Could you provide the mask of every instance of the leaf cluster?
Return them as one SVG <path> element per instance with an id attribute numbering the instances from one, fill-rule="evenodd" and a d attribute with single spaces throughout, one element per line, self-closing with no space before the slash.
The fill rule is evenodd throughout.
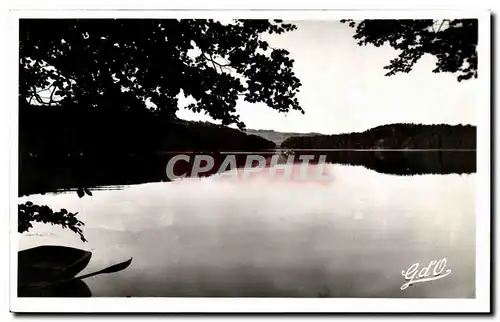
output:
<path id="1" fill-rule="evenodd" d="M 383 67 L 388 71 L 385 76 L 390 76 L 400 73 L 409 73 L 420 58 L 427 53 L 437 58 L 436 66 L 433 70 L 434 73 L 458 73 L 457 80 L 460 81 L 478 77 L 477 70 L 478 60 L 477 56 L 478 30 L 478 19 L 470 19 L 434 20 L 430 19 L 412 20 L 372 20 L 354 21 L 350 18 L 341 21 L 356 30 L 354 37 L 360 46 L 371 44 L 377 47 L 387 44 L 399 51 L 399 56 L 391 60 L 389 65 Z"/>

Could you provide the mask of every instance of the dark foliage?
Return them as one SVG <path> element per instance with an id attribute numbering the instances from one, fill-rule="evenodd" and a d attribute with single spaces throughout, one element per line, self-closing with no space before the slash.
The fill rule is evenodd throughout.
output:
<path id="1" fill-rule="evenodd" d="M 32 226 L 32 222 L 39 222 L 47 224 L 58 225 L 62 226 L 64 228 L 68 228 L 79 235 L 82 241 L 86 241 L 83 235 L 81 227 L 84 223 L 76 218 L 77 213 L 73 213 L 69 212 L 65 209 L 61 209 L 60 211 L 56 212 L 46 205 L 38 206 L 29 201 L 24 204 L 18 205 L 18 232 L 21 233 L 29 231 Z"/>
<path id="2" fill-rule="evenodd" d="M 68 156 L 76 158 L 82 155 L 96 157 L 111 157 L 135 155 L 152 155 L 162 152 L 185 150 L 198 151 L 243 150 L 249 149 L 253 150 L 275 148 L 273 143 L 255 135 L 248 135 L 244 132 L 239 130 L 206 122 L 193 122 L 178 120 L 174 121 L 154 114 L 148 111 L 119 111 L 108 113 L 93 109 L 67 109 L 63 107 L 41 108 L 39 106 L 27 105 L 20 108 L 19 142 L 21 159 L 31 155 L 48 158 L 55 163 L 61 160 L 68 161 Z"/>
<path id="3" fill-rule="evenodd" d="M 57 105 L 70 109 L 81 108 L 115 112 L 119 110 L 145 110 L 149 101 L 156 114 L 173 118 L 178 108 L 178 95 L 182 93 L 195 99 L 196 103 L 188 106 L 192 111 L 206 113 L 216 120 L 221 120 L 224 125 L 236 124 L 241 128 L 245 127 L 234 110 L 239 96 L 250 103 L 261 102 L 281 112 L 287 112 L 291 109 L 303 112 L 295 97 L 301 84 L 292 71 L 293 61 L 286 50 L 272 47 L 260 37 L 267 33 L 279 34 L 294 30 L 296 26 L 277 20 L 235 20 L 228 24 L 213 20 L 163 19 L 21 19 L 20 24 L 20 100 L 24 103 L 52 106 Z M 45 100 L 40 93 L 45 93 Z"/>
<path id="4" fill-rule="evenodd" d="M 450 125 L 444 124 L 434 125 L 412 124 L 390 124 L 376 127 L 363 132 L 350 133 L 333 135 L 320 135 L 293 137 L 289 138 L 282 143 L 281 147 L 287 149 L 299 149 L 300 151 L 293 152 L 297 157 L 303 154 L 311 154 L 326 155 L 326 162 L 353 165 L 360 165 L 378 172 L 390 174 L 405 175 L 425 174 L 472 173 L 476 171 L 476 127 L 469 125 Z M 335 151 L 312 152 L 307 149 L 330 149 Z M 403 149 L 403 151 L 382 151 L 386 149 Z M 469 151 L 455 151 L 457 150 L 471 150 Z M 416 149 L 423 151 L 411 151 Z"/>
<path id="5" fill-rule="evenodd" d="M 19 100 L 20 194 L 39 192 L 30 188 L 39 188 L 36 178 L 42 176 L 36 170 L 52 173 L 57 167 L 70 171 L 58 175 L 71 180 L 80 198 L 91 194 L 87 178 L 74 170 L 92 166 L 87 161 L 108 158 L 114 161 L 123 156 L 136 155 L 153 155 L 159 151 L 171 151 L 175 149 L 234 149 L 246 147 L 270 148 L 270 142 L 258 137 L 248 136 L 238 130 L 179 121 L 175 116 L 178 109 L 178 98 L 180 94 L 196 100 L 187 107 L 196 112 L 204 112 L 225 125 L 235 124 L 242 130 L 245 126 L 236 113 L 235 107 L 239 97 L 250 103 L 261 102 L 280 112 L 295 110 L 303 112 L 296 97 L 301 84 L 292 71 L 293 61 L 286 50 L 272 47 L 261 37 L 265 34 L 279 34 L 294 30 L 296 26 L 277 20 L 237 20 L 227 23 L 212 20 L 144 19 L 20 19 Z M 30 228 L 29 220 L 66 225 L 83 237 L 79 228 L 64 222 L 65 218 L 73 218 L 70 213 L 54 212 L 46 206 L 33 206 L 19 205 L 19 217 L 20 233 Z M 33 157 L 39 157 L 35 167 L 29 159 Z M 26 190 L 26 182 L 34 181 Z"/>
<path id="6" fill-rule="evenodd" d="M 476 149 L 476 127 L 469 125 L 452 125 L 442 124 L 434 125 L 412 124 L 395 124 L 379 126 L 360 133 L 352 133 L 332 135 L 320 135 L 312 136 L 292 137 L 284 141 L 281 145 L 282 148 L 299 149 Z"/>
<path id="7" fill-rule="evenodd" d="M 410 72 L 417 61 L 425 54 L 430 54 L 437 58 L 436 68 L 432 71 L 436 73 L 445 72 L 458 73 L 458 81 L 477 78 L 477 67 L 478 19 L 472 19 L 434 20 L 428 19 L 422 20 L 365 20 L 358 22 L 351 20 L 341 20 L 356 29 L 355 38 L 360 46 L 371 44 L 377 47 L 387 44 L 400 52 L 398 57 L 391 60 L 389 65 L 383 68 L 388 70 L 386 76 Z"/>
<path id="8" fill-rule="evenodd" d="M 168 161 L 168 157 L 174 153 L 215 153 L 221 151 L 260 151 L 276 148 L 275 144 L 259 136 L 247 134 L 239 130 L 206 122 L 172 121 L 148 112 L 139 114 L 132 111 L 117 112 L 109 114 L 87 109 L 69 110 L 62 107 L 42 108 L 38 106 L 25 106 L 20 109 L 19 166 L 19 194 L 24 195 L 62 189 L 74 189 L 80 197 L 93 195 L 89 188 L 102 185 L 140 183 L 165 180 L 165 167 Z"/>

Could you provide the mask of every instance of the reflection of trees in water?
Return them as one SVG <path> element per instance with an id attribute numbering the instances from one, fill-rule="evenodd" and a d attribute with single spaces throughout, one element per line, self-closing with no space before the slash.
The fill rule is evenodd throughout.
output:
<path id="1" fill-rule="evenodd" d="M 132 156 L 121 158 L 87 158 L 83 157 L 77 162 L 71 162 L 63 158 L 55 160 L 53 166 L 47 168 L 47 161 L 42 158 L 31 158 L 25 161 L 19 187 L 20 195 L 61 190 L 70 190 L 85 187 L 107 186 L 169 181 L 166 174 L 166 166 L 168 162 L 174 155 L 147 156 Z M 318 160 L 321 155 L 326 155 L 326 162 L 338 164 L 359 165 L 378 172 L 383 173 L 400 175 L 466 173 L 476 172 L 476 151 L 470 151 L 353 151 L 315 152 L 302 151 L 294 153 L 298 163 L 300 155 L 314 155 L 314 162 Z M 186 174 L 190 176 L 193 166 L 194 155 L 191 155 L 190 162 L 180 161 L 175 164 L 174 171 L 176 175 Z M 214 166 L 210 171 L 204 172 L 199 176 L 209 176 L 217 173 L 226 155 L 218 154 L 212 154 L 215 160 Z M 235 155 L 237 167 L 245 167 L 247 154 Z M 261 155 L 269 160 L 272 155 L 255 153 L 254 155 Z"/>
<path id="2" fill-rule="evenodd" d="M 25 180 L 20 180 L 20 194 L 43 191 L 47 192 L 63 189 L 77 189 L 79 196 L 87 193 L 89 187 L 167 181 L 165 167 L 174 154 L 162 156 L 93 159 L 81 157 L 77 162 L 68 162 L 68 159 L 55 159 L 52 167 L 47 167 L 48 160 L 40 157 L 33 157 L 25 160 L 23 176 Z M 381 173 L 400 175 L 439 174 L 455 173 L 460 174 L 476 172 L 476 151 L 356 151 L 310 152 L 302 150 L 293 152 L 295 162 L 301 162 L 300 155 L 313 155 L 312 164 L 317 163 L 321 156 L 325 156 L 328 163 L 362 166 Z M 19 206 L 19 232 L 28 231 L 33 221 L 57 224 L 72 230 L 85 240 L 80 226 L 84 224 L 76 219 L 75 215 L 64 210 L 57 212 L 46 206 L 40 206 L 27 202 Z M 71 280 L 41 288 L 19 288 L 18 297 L 87 297 L 93 295 L 83 280 Z M 189 162 L 180 162 L 175 169 L 176 175 L 190 174 L 193 166 L 194 154 Z M 227 155 L 219 154 L 212 154 L 215 160 L 213 170 L 201 174 L 208 177 L 218 172 L 221 165 Z M 245 167 L 247 154 L 235 155 L 237 167 Z M 265 158 L 268 166 L 273 154 L 265 153 L 254 153 Z M 283 154 L 278 163 L 283 163 L 290 159 Z M 38 176 L 31 176 L 29 172 L 38 173 Z"/>
<path id="3" fill-rule="evenodd" d="M 434 151 L 430 152 L 409 150 L 411 151 L 365 151 L 361 152 L 351 151 L 345 151 L 321 153 L 327 156 L 327 162 L 339 164 L 358 165 L 363 166 L 369 169 L 382 173 L 400 175 L 437 174 L 448 174 L 455 173 L 460 174 L 476 172 L 476 151 Z M 308 154 L 304 150 L 300 154 Z"/>
<path id="4" fill-rule="evenodd" d="M 20 195 L 68 190 L 76 190 L 80 196 L 91 194 L 88 188 L 96 189 L 97 187 L 135 184 L 153 182 L 167 182 L 166 165 L 175 154 L 168 154 L 156 156 L 131 156 L 120 158 L 63 157 L 51 159 L 40 157 L 34 157 L 24 158 L 20 168 L 19 185 L 19 191 Z M 326 157 L 326 162 L 337 164 L 356 165 L 382 173 L 398 175 L 441 174 L 464 174 L 476 172 L 476 151 L 355 151 L 311 152 L 302 150 L 294 153 L 296 162 L 300 162 L 299 155 L 314 155 L 312 163 L 317 162 L 322 155 Z M 32 222 L 41 222 L 59 225 L 72 230 L 85 240 L 80 226 L 84 224 L 77 220 L 74 214 L 70 213 L 63 209 L 55 211 L 46 206 L 40 206 L 28 203 L 19 205 L 19 233 L 29 231 Z M 191 177 L 195 154 L 190 154 L 190 162 L 180 161 L 175 164 L 174 173 L 179 176 L 185 174 Z M 227 155 L 221 154 L 211 154 L 215 160 L 213 168 L 209 171 L 202 173 L 198 176 L 209 176 L 218 173 L 221 165 Z M 236 167 L 243 168 L 246 164 L 247 154 L 236 154 Z M 273 154 L 264 154 L 254 153 L 265 157 L 268 163 Z M 285 162 L 288 158 L 283 156 L 279 163 Z"/>

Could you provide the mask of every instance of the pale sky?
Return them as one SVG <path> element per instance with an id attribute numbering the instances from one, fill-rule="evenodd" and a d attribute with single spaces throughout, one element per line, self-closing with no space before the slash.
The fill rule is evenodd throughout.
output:
<path id="1" fill-rule="evenodd" d="M 295 60 L 294 71 L 302 83 L 298 99 L 305 112 L 291 111 L 287 114 L 279 113 L 263 104 L 253 104 L 241 101 L 236 107 L 241 119 L 249 129 L 271 129 L 284 132 L 316 132 L 328 134 L 361 131 L 380 125 L 399 122 L 433 124 L 437 123 L 458 124 L 476 124 L 477 101 L 479 96 L 479 84 L 478 80 L 457 81 L 455 74 L 436 74 L 431 72 L 435 65 L 435 57 L 425 55 L 415 66 L 412 73 L 386 77 L 383 67 L 398 54 L 390 47 L 358 46 L 353 36 L 355 30 L 337 21 L 294 21 L 298 28 L 292 32 L 268 37 L 271 46 L 285 48 L 290 52 L 290 56 Z M 210 117 L 182 109 L 177 114 L 181 119 L 212 121 Z"/>

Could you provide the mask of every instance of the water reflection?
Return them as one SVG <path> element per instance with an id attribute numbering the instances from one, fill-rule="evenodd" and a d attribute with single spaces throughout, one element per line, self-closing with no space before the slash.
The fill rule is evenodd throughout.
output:
<path id="1" fill-rule="evenodd" d="M 18 296 L 21 297 L 91 297 L 92 293 L 88 286 L 84 281 L 80 280 L 74 280 L 67 282 L 58 284 L 51 287 L 40 288 L 36 289 L 30 288 L 18 288 Z"/>
<path id="2" fill-rule="evenodd" d="M 120 189 L 120 186 L 152 182 L 165 182 L 170 180 L 166 174 L 166 165 L 176 153 L 153 156 L 132 156 L 116 158 L 109 157 L 103 158 L 92 158 L 83 156 L 50 158 L 24 156 L 20 158 L 19 195 L 67 190 L 75 190 L 79 188 L 106 189 Z M 409 151 L 350 151 L 322 152 L 306 151 L 294 152 L 296 162 L 300 162 L 299 157 L 306 154 L 314 156 L 313 162 L 322 156 L 326 156 L 326 162 L 335 164 L 354 165 L 359 165 L 377 172 L 398 175 L 435 174 L 468 174 L 476 172 L 476 151 L 448 151 L 444 150 L 428 152 L 407 150 Z M 176 162 L 175 171 L 177 175 L 187 174 L 189 176 L 193 169 L 193 155 L 188 153 L 191 158 L 190 162 Z M 199 176 L 209 176 L 217 173 L 226 155 L 218 153 L 209 153 L 215 160 L 215 165 L 210 171 L 204 172 Z M 246 162 L 247 154 L 236 154 L 236 162 L 238 167 L 244 167 Z M 262 153 L 254 154 L 270 159 L 276 152 Z M 282 163 L 289 157 L 282 155 Z"/>
<path id="3" fill-rule="evenodd" d="M 384 174 L 361 167 L 335 164 L 327 166 L 334 179 L 327 185 L 313 182 L 290 184 L 270 180 L 266 174 L 249 181 L 221 181 L 214 177 L 185 179 L 168 183 L 160 182 L 126 186 L 122 190 L 94 191 L 92 197 L 79 199 L 76 194 L 33 195 L 19 199 L 79 212 L 80 219 L 85 223 L 84 232 L 89 242 L 84 244 L 71 232 L 46 225 L 36 225 L 32 236 L 22 236 L 20 240 L 21 249 L 43 244 L 57 244 L 93 250 L 93 259 L 88 268 L 89 272 L 134 256 L 134 261 L 126 271 L 86 281 L 94 296 L 183 296 L 206 297 L 214 296 L 333 297 L 475 297 L 475 175 L 436 175 L 398 176 Z M 421 264 L 447 257 L 451 274 L 444 279 L 412 286 L 404 291 L 399 290 L 404 281 L 401 272 L 417 261 Z"/>
<path id="4" fill-rule="evenodd" d="M 465 150 L 438 150 L 430 152 L 423 150 L 375 151 L 352 151 L 320 152 L 327 156 L 327 162 L 338 164 L 359 165 L 381 173 L 400 175 L 441 174 L 468 174 L 476 172 L 476 152 Z M 302 151 L 296 154 L 305 154 L 310 153 L 307 151 Z"/>

